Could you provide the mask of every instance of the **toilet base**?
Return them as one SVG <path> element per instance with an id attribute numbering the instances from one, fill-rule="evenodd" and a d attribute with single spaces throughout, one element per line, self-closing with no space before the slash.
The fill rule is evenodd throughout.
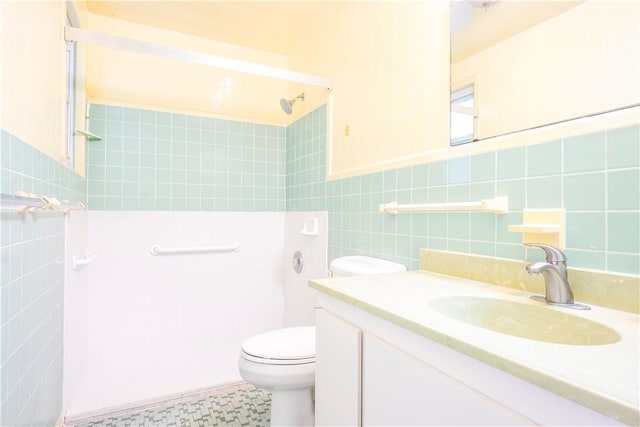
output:
<path id="1" fill-rule="evenodd" d="M 275 427 L 282 426 L 289 426 L 310 427 L 314 425 L 314 412 L 313 391 L 312 387 L 298 389 L 278 390 L 271 391 L 271 414 L 270 425 Z"/>

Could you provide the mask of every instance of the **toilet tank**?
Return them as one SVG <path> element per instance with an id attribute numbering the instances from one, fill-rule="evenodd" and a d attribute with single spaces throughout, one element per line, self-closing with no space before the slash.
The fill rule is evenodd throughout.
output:
<path id="1" fill-rule="evenodd" d="M 378 274 L 398 272 L 402 272 L 407 270 L 405 266 L 401 264 L 377 258 L 365 256 L 347 256 L 337 258 L 331 261 L 330 266 L 331 277 Z"/>

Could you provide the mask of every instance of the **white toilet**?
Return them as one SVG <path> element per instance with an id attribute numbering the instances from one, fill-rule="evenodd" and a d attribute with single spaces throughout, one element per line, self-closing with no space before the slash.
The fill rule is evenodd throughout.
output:
<path id="1" fill-rule="evenodd" d="M 315 378 L 315 326 L 278 329 L 260 334 L 243 342 L 239 362 L 239 371 L 244 380 L 271 393 L 271 426 L 314 426 L 313 389 Z M 386 273 L 406 271 L 406 267 L 400 264 L 366 256 L 346 256 L 331 261 L 330 270 L 333 277 L 343 276 Z"/>

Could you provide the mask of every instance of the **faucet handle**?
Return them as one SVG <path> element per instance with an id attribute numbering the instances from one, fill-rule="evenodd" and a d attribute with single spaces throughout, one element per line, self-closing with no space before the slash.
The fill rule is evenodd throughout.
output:
<path id="1" fill-rule="evenodd" d="M 566 263 L 566 257 L 563 252 L 559 249 L 553 246 L 545 244 L 537 243 L 525 243 L 522 245 L 529 247 L 536 247 L 540 248 L 544 250 L 546 255 L 546 262 L 554 264 L 562 263 Z"/>

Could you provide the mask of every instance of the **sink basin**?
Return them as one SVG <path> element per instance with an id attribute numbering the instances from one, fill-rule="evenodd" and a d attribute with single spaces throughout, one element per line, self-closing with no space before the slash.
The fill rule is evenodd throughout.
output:
<path id="1" fill-rule="evenodd" d="M 430 307 L 436 311 L 451 318 L 486 329 L 501 333 L 528 339 L 553 343 L 573 345 L 598 345 L 611 344 L 619 341 L 621 337 L 616 331 L 602 324 L 570 314 L 561 310 L 552 309 L 548 306 L 499 299 L 469 296 L 455 296 L 436 299 L 430 302 Z"/>

